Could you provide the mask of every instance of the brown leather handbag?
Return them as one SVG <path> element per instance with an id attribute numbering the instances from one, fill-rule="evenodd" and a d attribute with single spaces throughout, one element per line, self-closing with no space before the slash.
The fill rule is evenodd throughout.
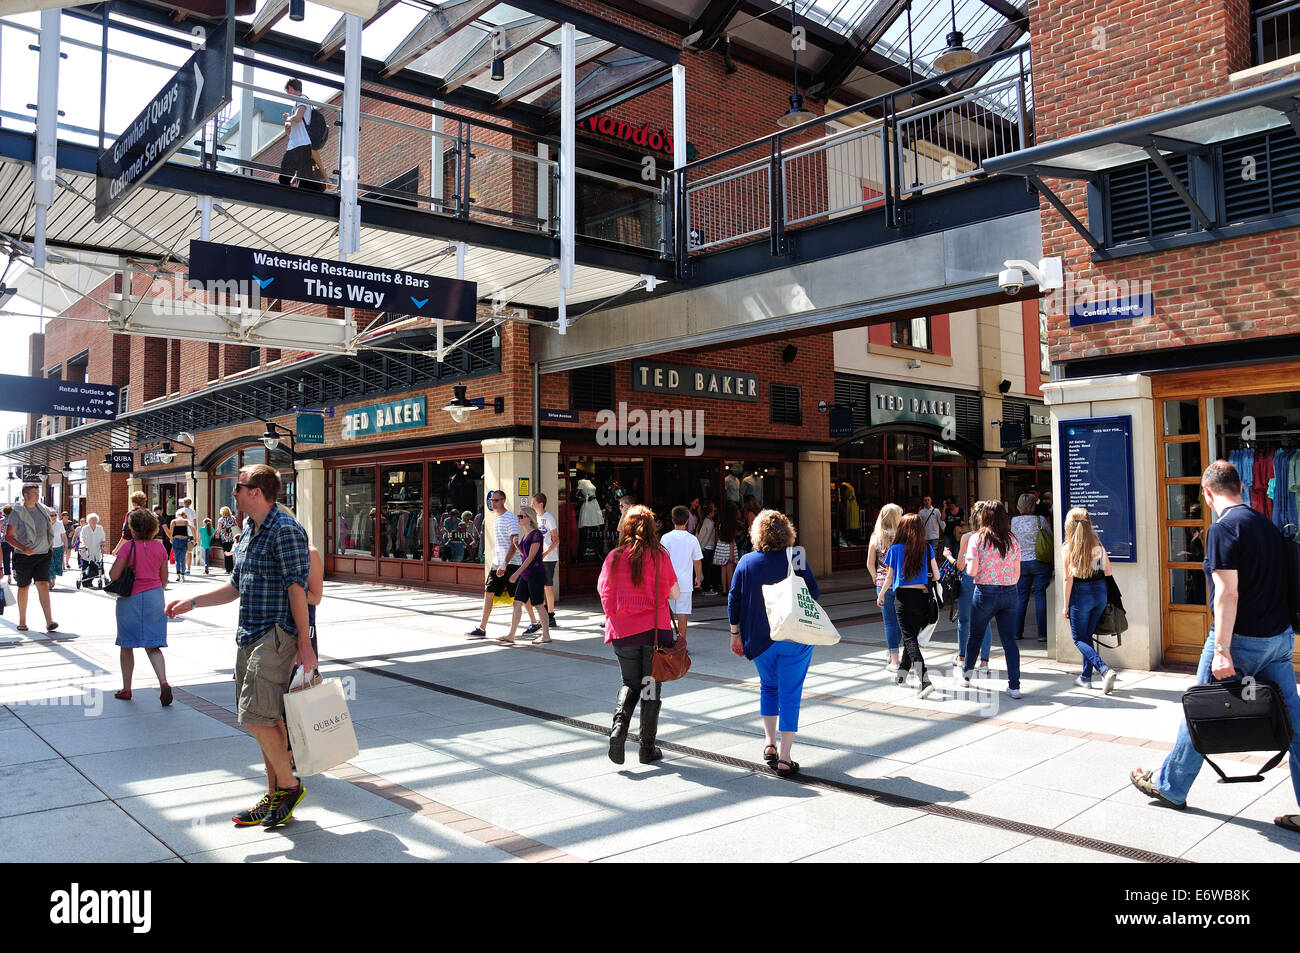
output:
<path id="1" fill-rule="evenodd" d="M 658 559 L 656 555 L 654 564 L 655 576 L 655 612 L 654 643 L 652 655 L 652 677 L 657 682 L 666 682 L 676 680 L 684 676 L 692 666 L 685 637 L 679 635 L 671 645 L 663 646 L 659 644 L 659 630 L 657 624 L 658 594 Z"/>

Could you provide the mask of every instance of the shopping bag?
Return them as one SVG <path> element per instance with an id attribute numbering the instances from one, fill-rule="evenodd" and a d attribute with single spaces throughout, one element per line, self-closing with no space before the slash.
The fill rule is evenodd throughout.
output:
<path id="1" fill-rule="evenodd" d="M 15 596 L 13 590 L 7 582 L 0 586 L 0 614 L 2 614 L 5 606 L 15 605 Z"/>
<path id="2" fill-rule="evenodd" d="M 297 774 L 303 776 L 318 774 L 347 761 L 358 754 L 359 749 L 340 678 L 321 679 L 315 672 L 312 684 L 300 688 L 294 687 L 307 680 L 300 669 L 284 697 L 285 719 Z"/>
<path id="3" fill-rule="evenodd" d="M 788 573 L 780 582 L 762 587 L 764 602 L 770 630 L 770 638 L 774 641 L 789 641 L 812 645 L 832 645 L 840 642 L 840 635 L 824 610 L 811 595 L 803 578 L 795 574 L 791 547 L 786 549 Z"/>

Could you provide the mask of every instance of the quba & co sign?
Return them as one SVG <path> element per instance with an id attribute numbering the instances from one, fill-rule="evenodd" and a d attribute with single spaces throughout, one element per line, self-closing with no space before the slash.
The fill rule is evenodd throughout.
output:
<path id="1" fill-rule="evenodd" d="M 607 136 L 658 152 L 669 154 L 673 153 L 674 141 L 671 133 L 663 129 L 653 130 L 648 123 L 638 126 L 623 120 L 617 119 L 607 114 L 596 113 L 580 121 L 577 128 Z M 688 161 L 693 161 L 698 155 L 698 151 L 693 144 L 688 142 L 686 148 Z"/>

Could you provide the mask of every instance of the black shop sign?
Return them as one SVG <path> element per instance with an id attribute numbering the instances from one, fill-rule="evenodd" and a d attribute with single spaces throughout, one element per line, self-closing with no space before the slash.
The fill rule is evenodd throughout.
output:
<path id="1" fill-rule="evenodd" d="M 641 361 L 632 361 L 633 390 L 637 391 L 691 397 L 711 398 L 755 402 L 759 400 L 757 375 L 738 371 Z"/>
<path id="2" fill-rule="evenodd" d="M 474 323 L 476 316 L 477 286 L 475 282 L 292 254 L 195 240 L 190 242 L 190 280 L 226 292 L 232 285 L 260 297 Z"/>
<path id="3" fill-rule="evenodd" d="M 29 414 L 112 420 L 116 418 L 119 400 L 118 388 L 108 385 L 9 375 L 0 375 L 0 410 L 14 411 Z"/>

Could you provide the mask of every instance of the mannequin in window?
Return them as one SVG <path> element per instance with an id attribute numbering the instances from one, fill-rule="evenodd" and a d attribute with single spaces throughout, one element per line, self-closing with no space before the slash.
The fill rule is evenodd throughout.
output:
<path id="1" fill-rule="evenodd" d="M 574 557 L 580 562 L 603 560 L 603 549 L 601 545 L 605 520 L 604 513 L 599 503 L 595 484 L 584 474 L 578 478 L 573 492 L 571 509 L 577 511 L 577 525 L 578 533 L 574 540 L 578 543 L 578 550 Z"/>
<path id="2" fill-rule="evenodd" d="M 724 478 L 723 484 L 725 500 L 735 502 L 738 506 L 741 502 L 742 497 L 741 490 L 741 482 L 729 468 Z"/>
<path id="3" fill-rule="evenodd" d="M 840 484 L 840 507 L 842 516 L 843 536 L 850 544 L 860 542 L 861 530 L 860 506 L 856 499 L 854 487 L 847 481 Z"/>
<path id="4" fill-rule="evenodd" d="M 742 498 L 746 496 L 754 496 L 761 511 L 764 503 L 763 475 L 761 471 L 747 471 L 741 483 Z"/>

